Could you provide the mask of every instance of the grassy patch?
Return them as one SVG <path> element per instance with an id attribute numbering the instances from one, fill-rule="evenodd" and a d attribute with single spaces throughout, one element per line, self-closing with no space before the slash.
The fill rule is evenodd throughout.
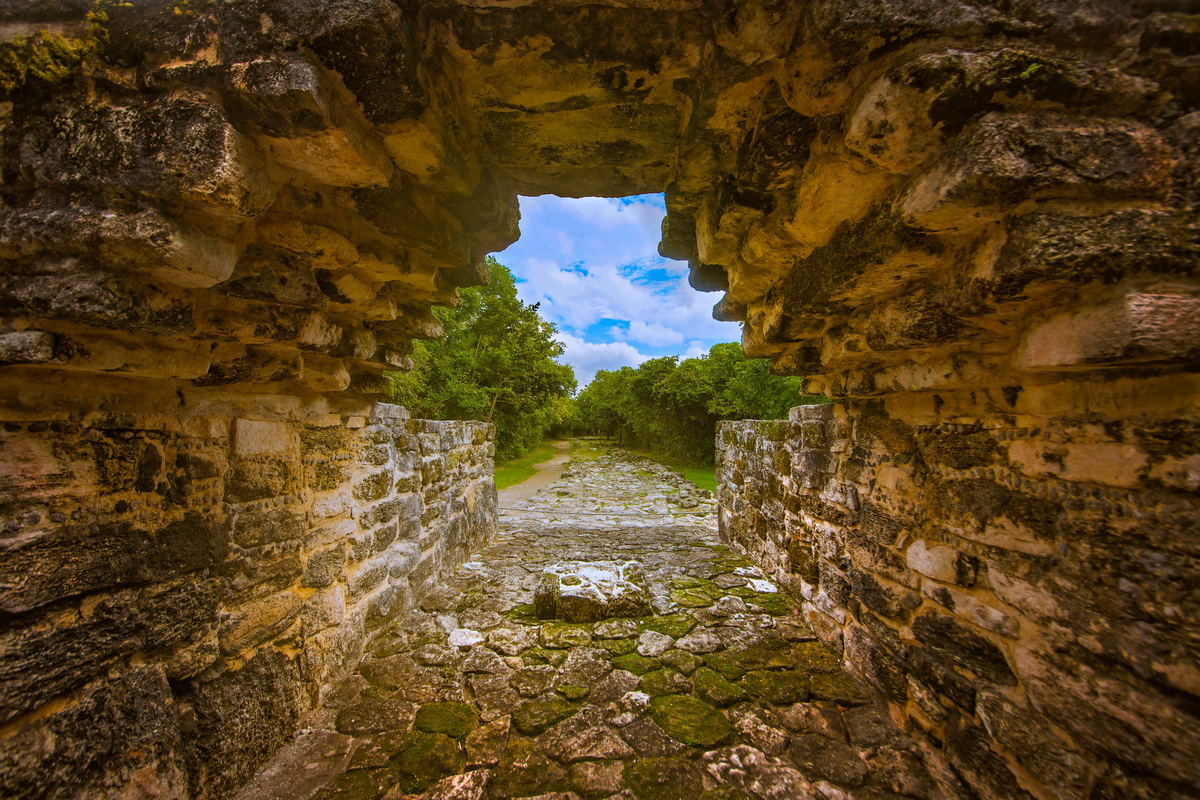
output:
<path id="1" fill-rule="evenodd" d="M 715 466 L 700 466 L 686 463 L 666 458 L 651 452 L 630 449 L 629 452 L 645 457 L 675 469 L 691 482 L 698 487 L 715 493 L 717 488 L 715 476 Z"/>
<path id="2" fill-rule="evenodd" d="M 520 458 L 497 464 L 495 468 L 495 481 L 497 489 L 503 489 L 521 482 L 534 475 L 537 471 L 534 466 L 549 460 L 555 456 L 553 441 L 547 440 L 536 448 Z"/>
<path id="3" fill-rule="evenodd" d="M 595 445 L 600 439 L 588 438 L 576 438 L 571 441 L 570 456 L 571 460 L 584 461 L 595 460 L 605 453 L 604 449 Z"/>

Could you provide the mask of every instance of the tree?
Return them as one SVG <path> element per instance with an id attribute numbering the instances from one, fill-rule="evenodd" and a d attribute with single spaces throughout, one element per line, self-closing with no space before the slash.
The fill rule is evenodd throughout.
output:
<path id="1" fill-rule="evenodd" d="M 622 443 L 646 449 L 666 457 L 702 464 L 712 463 L 715 453 L 715 425 L 721 419 L 776 419 L 786 417 L 790 408 L 801 400 L 799 378 L 772 376 L 766 360 L 746 358 L 739 343 L 715 344 L 707 356 L 679 361 L 674 357 L 651 359 L 635 369 L 626 367 L 613 371 L 600 371 L 575 400 L 583 428 L 617 438 Z"/>
<path id="2" fill-rule="evenodd" d="M 439 340 L 416 343 L 413 354 L 414 369 L 408 373 L 392 373 L 396 401 L 406 406 L 416 415 L 437 419 L 476 419 L 497 424 L 496 456 L 499 461 L 514 458 L 538 444 L 550 430 L 560 425 L 573 413 L 568 401 L 576 383 L 571 367 L 555 362 L 564 349 L 553 337 L 557 329 L 538 315 L 538 304 L 528 305 L 518 299 L 512 273 L 493 258 L 489 256 L 490 284 L 461 290 L 461 304 L 456 308 L 437 308 L 433 311 L 445 329 Z"/>

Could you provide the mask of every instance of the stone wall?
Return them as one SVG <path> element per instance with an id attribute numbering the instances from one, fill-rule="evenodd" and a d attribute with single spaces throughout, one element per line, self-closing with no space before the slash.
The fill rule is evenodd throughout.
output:
<path id="1" fill-rule="evenodd" d="M 794 468 L 781 455 L 775 490 L 745 489 L 734 524 L 790 536 L 759 556 L 807 576 L 815 607 L 846 610 L 846 654 L 895 695 L 898 712 L 927 733 L 949 793 L 1058 796 L 1195 795 L 1194 705 L 1198 694 L 1194 586 L 1197 472 L 1196 362 L 1200 349 L 1200 29 L 1186 0 L 543 0 L 237 0 L 51 0 L 0 3 L 0 424 L 6 425 L 2 483 L 4 603 L 5 754 L 15 786 L 55 762 L 108 785 L 95 795 L 159 779 L 199 796 L 222 793 L 244 769 L 209 779 L 200 769 L 221 753 L 177 754 L 208 741 L 213 719 L 240 721 L 220 739 L 242 765 L 261 757 L 317 691 L 321 664 L 350 663 L 354 649 L 333 632 L 305 647 L 260 648 L 245 662 L 229 651 L 300 612 L 290 595 L 336 599 L 337 589 L 294 584 L 299 527 L 282 498 L 307 490 L 272 444 L 238 454 L 237 418 L 336 428 L 391 396 L 384 370 L 408 368 L 412 340 L 440 335 L 432 307 L 457 303 L 457 288 L 483 280 L 484 257 L 517 238 L 517 192 L 574 196 L 666 192 L 661 253 L 688 261 L 693 287 L 724 293 L 713 313 L 743 323 L 743 347 L 837 401 Z M 361 452 L 364 472 L 381 453 L 362 434 L 329 443 L 297 427 L 294 446 L 313 457 L 312 481 Z M 240 707 L 238 683 L 277 687 L 274 705 Z M 43 547 L 56 575 L 25 568 Z M 383 574 L 379 565 L 342 587 L 346 594 Z M 212 654 L 232 667 L 205 684 Z"/>
<path id="2" fill-rule="evenodd" d="M 1062 405 L 1079 400 L 1061 386 L 1010 406 L 1001 390 L 991 396 L 915 395 L 797 407 L 790 421 L 725 422 L 717 435 L 721 534 L 761 563 L 798 598 L 821 639 L 843 652 L 845 663 L 889 701 L 895 721 L 920 737 L 948 796 L 1087 798 L 1179 798 L 1200 796 L 1200 718 L 1197 713 L 1200 624 L 1193 593 L 1200 580 L 1195 541 L 1196 475 L 1185 466 L 1189 445 L 1178 437 L 1185 423 L 1162 418 L 1190 411 L 1163 389 L 1105 396 L 1067 422 Z"/>
<path id="3" fill-rule="evenodd" d="M 497 525 L 490 424 L 412 420 L 401 407 L 377 404 L 356 415 L 328 413 L 303 419 L 220 413 L 194 415 L 98 413 L 81 417 L 6 422 L 0 434 L 0 489 L 3 493 L 0 582 L 0 797 L 220 797 L 230 795 L 357 663 L 371 634 L 420 598 L 427 589 L 487 540 Z"/>

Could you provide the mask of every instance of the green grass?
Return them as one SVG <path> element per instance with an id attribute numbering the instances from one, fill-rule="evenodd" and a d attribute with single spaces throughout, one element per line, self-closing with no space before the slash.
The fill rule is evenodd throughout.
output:
<path id="1" fill-rule="evenodd" d="M 699 466 L 663 457 L 651 452 L 629 449 L 630 452 L 640 455 L 670 467 L 681 473 L 690 481 L 698 487 L 715 493 L 717 489 L 714 466 Z"/>
<path id="2" fill-rule="evenodd" d="M 570 458 L 577 461 L 587 461 L 594 460 L 603 455 L 604 450 L 595 446 L 592 443 L 599 440 L 592 438 L 576 438 L 571 441 Z"/>
<path id="3" fill-rule="evenodd" d="M 497 463 L 495 467 L 495 482 L 497 489 L 503 489 L 521 482 L 534 475 L 537 471 L 533 466 L 549 460 L 555 456 L 552 440 L 547 440 L 531 451 L 520 458 L 501 463 Z"/>

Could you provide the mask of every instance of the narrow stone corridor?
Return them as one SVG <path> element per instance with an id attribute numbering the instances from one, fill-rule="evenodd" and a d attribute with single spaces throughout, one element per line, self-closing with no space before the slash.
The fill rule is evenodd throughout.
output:
<path id="1" fill-rule="evenodd" d="M 926 798 L 932 792 L 913 743 L 899 735 L 797 615 L 791 602 L 749 562 L 719 543 L 707 495 L 662 466 L 611 451 L 570 464 L 560 479 L 504 515 L 498 540 L 455 573 L 447 587 L 378 638 L 356 674 L 331 695 L 317 720 L 242 793 L 241 800 L 314 797 L 320 800 L 529 798 L 651 800 L 759 798 Z"/>

